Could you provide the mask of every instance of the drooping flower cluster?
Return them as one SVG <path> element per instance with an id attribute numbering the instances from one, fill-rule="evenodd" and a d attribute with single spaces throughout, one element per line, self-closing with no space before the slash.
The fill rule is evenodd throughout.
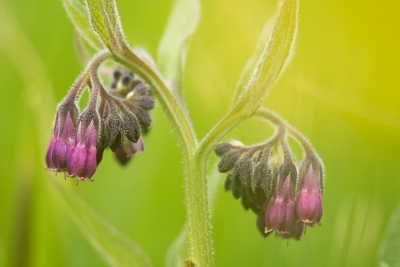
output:
<path id="1" fill-rule="evenodd" d="M 247 210 L 251 209 L 257 216 L 256 225 L 261 234 L 265 237 L 275 230 L 277 236 L 287 239 L 291 238 L 299 240 L 306 226 L 321 225 L 320 221 L 322 216 L 323 175 L 321 162 L 316 155 L 310 154 L 306 155 L 298 170 L 292 159 L 291 152 L 284 138 L 276 137 L 263 144 L 250 147 L 246 147 L 238 141 L 234 141 L 217 145 L 213 151 L 221 158 L 218 168 L 221 173 L 228 173 L 225 183 L 225 191 L 231 191 L 235 199 L 241 199 L 242 206 Z M 282 149 L 276 151 L 279 143 Z"/>
<path id="2" fill-rule="evenodd" d="M 91 70 L 90 77 L 82 75 L 59 106 L 57 110 L 53 133 L 46 156 L 46 169 L 57 172 L 64 172 L 69 177 L 75 177 L 80 180 L 88 180 L 93 181 L 92 177 L 102 159 L 104 150 L 108 147 L 113 151 L 118 162 L 122 165 L 127 164 L 133 155 L 145 150 L 141 134 L 147 132 L 151 124 L 151 119 L 148 111 L 154 108 L 154 101 L 148 86 L 131 72 L 121 67 L 114 71 L 109 90 L 105 89 L 97 74 L 97 69 Z M 87 85 L 91 94 L 89 103 L 80 115 L 76 101 Z"/>

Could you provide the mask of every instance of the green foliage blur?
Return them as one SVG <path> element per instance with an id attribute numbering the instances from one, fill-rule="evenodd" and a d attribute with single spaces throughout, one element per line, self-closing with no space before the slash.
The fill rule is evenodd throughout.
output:
<path id="1" fill-rule="evenodd" d="M 344 1 L 323 1 L 301 0 L 297 38 L 294 53 L 289 65 L 263 104 L 278 113 L 308 138 L 324 162 L 326 174 L 322 226 L 308 229 L 300 242 L 282 240 L 271 236 L 263 240 L 255 226 L 255 215 L 250 211 L 245 212 L 238 201 L 223 191 L 222 179 L 212 211 L 213 234 L 216 266 L 377 266 L 378 251 L 391 214 L 399 201 L 400 177 L 400 89 L 399 82 L 400 42 L 399 25 L 400 1 L 379 2 L 366 0 Z M 49 180 L 58 179 L 65 183 L 82 198 L 102 217 L 138 243 L 150 257 L 154 266 L 164 266 L 168 248 L 183 226 L 185 219 L 182 160 L 174 135 L 160 107 L 153 112 L 154 123 L 150 133 L 144 137 L 147 152 L 137 155 L 126 168 L 120 167 L 108 149 L 94 177 L 95 183 L 81 182 L 76 188 L 74 180 L 44 171 L 44 154 L 51 136 L 50 131 L 56 107 L 82 69 L 74 50 L 74 30 L 60 1 L 0 0 L 0 141 L 0 266 L 107 266 L 104 260 L 88 242 L 73 222 Z M 276 9 L 277 1 L 263 0 L 202 1 L 201 20 L 189 46 L 184 82 L 185 98 L 198 137 L 202 138 L 227 111 L 234 95 L 235 86 L 247 61 L 253 53 L 264 25 Z M 154 58 L 173 0 L 116 0 L 124 31 L 131 46 L 146 48 Z M 258 120 L 248 120 L 225 139 L 239 139 L 247 145 L 267 139 L 273 131 L 270 127 Z M 217 159 L 213 154 L 210 159 L 210 175 Z M 293 141 L 294 151 L 301 151 Z"/>

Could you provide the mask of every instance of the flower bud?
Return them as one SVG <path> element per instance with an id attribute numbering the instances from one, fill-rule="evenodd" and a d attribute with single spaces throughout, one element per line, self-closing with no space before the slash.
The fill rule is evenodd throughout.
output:
<path id="1" fill-rule="evenodd" d="M 228 191 L 232 189 L 232 181 L 231 174 L 228 174 L 226 178 L 224 183 L 224 187 L 225 191 Z"/>
<path id="2" fill-rule="evenodd" d="M 72 146 L 69 152 L 68 159 L 68 169 L 67 167 L 69 177 L 76 177 L 81 180 L 87 179 L 92 181 L 91 178 L 95 172 L 97 167 L 97 148 L 96 150 L 97 132 L 94 122 L 91 121 L 88 128 L 84 132 L 83 126 L 83 122 L 81 121 L 78 128 L 77 137 L 74 146 Z"/>
<path id="3" fill-rule="evenodd" d="M 218 171 L 222 173 L 227 172 L 234 168 L 242 153 L 240 150 L 232 150 L 228 152 L 227 152 L 221 159 L 218 165 Z"/>
<path id="4" fill-rule="evenodd" d="M 265 232 L 269 232 L 274 229 L 280 234 L 290 233 L 290 231 L 295 221 L 294 216 L 295 201 L 292 192 L 292 184 L 289 174 L 284 182 L 281 191 L 280 189 L 281 179 L 279 174 L 275 186 L 275 190 L 274 194 L 269 201 L 266 212 L 265 217 Z"/>
<path id="5" fill-rule="evenodd" d="M 127 103 L 125 103 L 125 104 L 130 111 L 135 115 L 140 126 L 141 130 L 143 133 L 147 133 L 151 125 L 152 121 L 152 120 L 148 112 L 131 104 Z"/>
<path id="6" fill-rule="evenodd" d="M 229 173 L 226 179 L 229 179 L 231 182 L 231 188 L 233 197 L 236 199 L 240 198 L 240 184 L 239 173 L 234 171 L 231 173 Z"/>
<path id="7" fill-rule="evenodd" d="M 138 140 L 140 136 L 140 127 L 137 119 L 134 114 L 133 114 L 129 112 L 123 112 L 122 117 L 124 123 L 124 127 L 125 135 L 131 142 L 138 142 Z"/>
<path id="8" fill-rule="evenodd" d="M 55 170 L 55 167 L 52 160 L 52 156 L 54 148 L 54 146 L 56 141 L 56 137 L 54 135 L 50 141 L 50 143 L 46 154 L 45 161 L 46 159 L 46 164 L 45 169 L 52 171 Z"/>
<path id="9" fill-rule="evenodd" d="M 140 137 L 138 141 L 136 143 L 130 142 L 131 141 L 125 143 L 116 150 L 114 154 L 118 162 L 123 166 L 127 164 L 132 158 L 135 155 L 140 152 L 145 152 L 144 145 L 142 138 Z"/>
<path id="10" fill-rule="evenodd" d="M 127 100 L 132 104 L 146 110 L 150 110 L 154 108 L 155 104 L 148 87 L 146 84 L 140 83 L 134 87 L 130 94 L 127 95 Z"/>
<path id="11" fill-rule="evenodd" d="M 266 226 L 265 221 L 265 216 L 266 212 L 267 204 L 265 203 L 259 212 L 256 219 L 256 226 L 261 235 L 264 237 L 268 236 L 271 232 L 266 232 L 265 230 Z"/>
<path id="12" fill-rule="evenodd" d="M 318 186 L 319 181 L 321 180 L 319 174 L 314 169 L 311 163 L 305 176 L 302 180 L 296 203 L 296 220 L 301 221 L 310 226 L 321 225 L 320 221 L 322 216 L 322 206 L 320 186 Z"/>
<path id="13" fill-rule="evenodd" d="M 114 112 L 110 112 L 105 120 L 105 124 L 106 130 L 105 135 L 107 140 L 107 144 L 111 149 L 111 150 L 115 152 L 123 143 L 124 137 L 123 122 L 122 118 L 118 115 L 116 111 Z"/>
<path id="14" fill-rule="evenodd" d="M 233 141 L 225 143 L 222 143 L 215 146 L 214 151 L 215 152 L 217 156 L 221 157 L 225 155 L 228 152 L 232 150 L 236 150 L 241 148 L 244 147 L 243 143 L 239 142 L 241 141 L 234 140 Z"/>
<path id="15" fill-rule="evenodd" d="M 251 184 L 253 195 L 252 194 L 253 200 L 253 201 L 260 209 L 267 199 L 268 191 L 268 187 L 271 182 L 272 176 L 272 172 L 267 160 L 269 159 L 266 157 L 262 157 L 261 159 L 256 165 L 254 169 L 254 174 L 252 178 Z"/>
<path id="16" fill-rule="evenodd" d="M 73 144 L 75 140 L 75 127 L 69 112 L 68 112 L 61 135 L 60 133 L 61 123 L 61 119 L 58 115 L 56 122 L 55 130 L 54 131 L 54 135 L 51 140 L 46 156 L 46 169 L 58 172 L 67 171 L 67 160 L 70 149 Z"/>
<path id="17" fill-rule="evenodd" d="M 294 223 L 290 231 L 290 233 L 278 234 L 276 235 L 284 239 L 294 239 L 299 241 L 302 234 L 303 234 L 304 229 L 304 225 L 305 224 L 297 222 L 299 223 Z"/>
<path id="18" fill-rule="evenodd" d="M 73 122 L 74 128 L 79 114 L 78 106 L 77 108 L 73 95 L 70 94 L 73 92 L 69 92 L 69 95 L 66 96 L 64 100 L 60 103 L 57 109 L 56 116 L 56 124 L 58 120 L 59 124 L 60 122 L 59 129 L 59 134 L 57 137 L 63 133 L 65 125 L 67 122 L 67 118 L 69 114 L 71 121 Z"/>

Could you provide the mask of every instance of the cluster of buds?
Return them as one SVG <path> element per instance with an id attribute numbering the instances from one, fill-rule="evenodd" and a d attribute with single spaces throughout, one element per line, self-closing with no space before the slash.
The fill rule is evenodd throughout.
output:
<path id="1" fill-rule="evenodd" d="M 217 145 L 214 150 L 217 156 L 221 157 L 218 167 L 219 172 L 228 174 L 225 181 L 225 191 L 231 191 L 235 199 L 240 199 L 245 210 L 251 209 L 257 216 L 256 225 L 262 236 L 267 237 L 274 229 L 277 236 L 287 239 L 291 238 L 299 240 L 306 226 L 321 225 L 320 221 L 322 216 L 322 204 L 321 199 L 323 192 L 323 181 L 322 164 L 316 155 L 307 153 L 299 168 L 294 164 L 292 155 L 284 137 L 276 137 L 267 142 L 256 146 L 246 147 L 239 141 L 234 141 Z M 280 145 L 281 149 L 276 149 Z"/>
<path id="2" fill-rule="evenodd" d="M 50 142 L 46 156 L 46 169 L 57 172 L 63 172 L 69 177 L 75 177 L 79 180 L 88 180 L 93 181 L 92 177 L 102 159 L 104 150 L 108 147 L 113 151 L 118 162 L 125 166 L 136 152 L 144 151 L 144 145 L 140 134 L 147 132 L 151 124 L 151 119 L 148 111 L 154 108 L 154 101 L 148 86 L 131 72 L 121 67 L 117 68 L 112 74 L 111 82 L 107 90 L 98 77 L 97 69 L 100 64 L 93 64 L 92 69 L 88 69 L 77 81 L 63 101 L 58 106 L 53 130 L 54 134 Z M 90 92 L 90 101 L 84 110 L 80 114 L 77 104 L 77 100 L 87 86 Z"/>

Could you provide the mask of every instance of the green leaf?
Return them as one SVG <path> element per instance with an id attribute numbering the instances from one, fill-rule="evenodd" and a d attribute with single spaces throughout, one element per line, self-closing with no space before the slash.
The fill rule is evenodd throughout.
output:
<path id="1" fill-rule="evenodd" d="M 148 258 L 137 244 L 130 240 L 128 237 L 121 233 L 98 215 L 81 199 L 71 190 L 52 179 L 52 183 L 58 194 L 69 211 L 72 218 L 78 227 L 90 242 L 97 250 L 104 259 L 112 266 L 131 266 L 142 267 L 152 266 Z"/>
<path id="2" fill-rule="evenodd" d="M 117 54 L 121 51 L 122 48 L 126 47 L 126 44 L 119 19 L 118 13 L 116 8 L 115 1 L 111 0 L 85 0 L 89 11 L 90 19 L 93 29 L 98 35 L 104 44 L 112 53 Z"/>
<path id="3" fill-rule="evenodd" d="M 267 94 L 282 72 L 289 58 L 289 55 L 294 43 L 297 26 L 297 22 L 298 0 L 284 0 L 281 5 L 270 37 L 254 69 L 253 74 L 248 84 L 237 101 L 235 101 L 232 108 L 228 113 L 206 136 L 201 142 L 196 154 L 199 159 L 198 165 L 206 161 L 207 157 L 217 142 L 231 130 L 241 122 L 253 115 L 263 102 Z"/>
<path id="4" fill-rule="evenodd" d="M 102 49 L 103 46 L 95 34 L 91 29 L 91 28 L 85 7 L 81 1 L 77 0 L 62 0 L 65 9 L 67 13 L 74 25 L 76 29 L 90 45 L 94 48 L 98 50 Z"/>
<path id="5" fill-rule="evenodd" d="M 298 5 L 297 0 L 284 0 L 279 11 L 269 39 L 254 69 L 253 74 L 238 103 L 240 102 L 239 106 L 248 106 L 250 105 L 258 107 L 262 102 L 271 88 L 274 84 L 284 69 L 284 67 L 289 58 L 290 51 L 294 44 L 297 25 L 297 13 Z"/>
<path id="6" fill-rule="evenodd" d="M 124 42 L 121 25 L 119 19 L 116 6 L 114 0 L 103 0 L 101 2 L 103 6 L 103 11 L 105 15 L 105 20 L 108 30 L 111 31 L 113 38 L 118 41 L 122 41 Z"/>
<path id="7" fill-rule="evenodd" d="M 238 83 L 236 87 L 236 91 L 234 99 L 234 104 L 238 100 L 241 94 L 250 82 L 255 71 L 257 64 L 263 53 L 266 45 L 271 35 L 276 17 L 276 12 L 268 21 L 265 25 L 262 32 L 260 37 L 255 51 L 252 56 L 247 63 L 241 75 Z"/>
<path id="8" fill-rule="evenodd" d="M 159 66 L 161 72 L 168 82 L 171 88 L 180 99 L 182 96 L 182 79 L 186 52 L 190 37 L 192 36 L 198 23 L 200 15 L 200 4 L 198 0 L 177 0 L 171 13 L 169 19 L 159 46 L 158 55 Z"/>
<path id="9" fill-rule="evenodd" d="M 98 35 L 106 47 L 110 49 L 111 45 L 110 38 L 102 12 L 102 7 L 100 1 L 96 0 L 86 0 L 86 3 L 89 11 L 90 19 L 93 29 Z"/>
<path id="10" fill-rule="evenodd" d="M 379 256 L 379 265 L 383 267 L 383 266 L 398 267 L 400 266 L 400 253 L 399 255 L 400 249 L 400 203 L 393 213 L 389 223 L 385 237 L 380 249 Z"/>

